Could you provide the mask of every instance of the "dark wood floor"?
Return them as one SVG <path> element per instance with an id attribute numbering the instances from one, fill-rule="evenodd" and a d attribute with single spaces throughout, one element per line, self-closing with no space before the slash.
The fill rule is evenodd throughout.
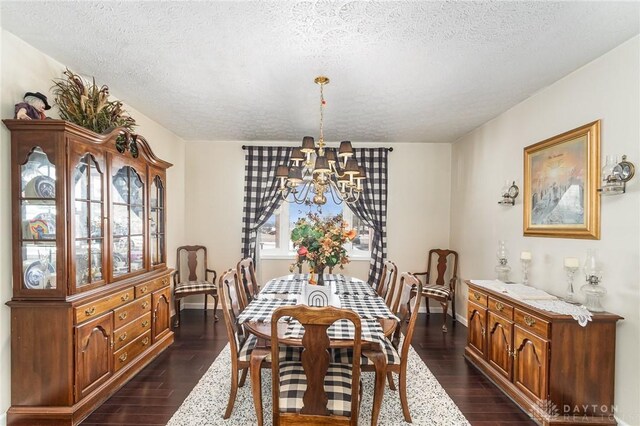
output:
<path id="1" fill-rule="evenodd" d="M 182 326 L 175 330 L 175 343 L 83 422 L 82 426 L 99 425 L 137 426 L 152 425 L 164 425 L 176 410 L 217 356 L 227 342 L 226 332 L 222 321 L 214 324 L 211 313 L 207 318 L 201 310 L 184 310 L 181 316 Z M 419 319 L 413 339 L 413 346 L 446 391 L 471 423 L 480 426 L 509 426 L 534 425 L 527 415 L 518 408 L 489 381 L 465 361 L 463 357 L 467 329 L 461 323 L 449 328 L 449 333 L 443 334 L 440 330 L 442 318 L 441 314 L 432 314 L 428 321 L 423 314 Z"/>

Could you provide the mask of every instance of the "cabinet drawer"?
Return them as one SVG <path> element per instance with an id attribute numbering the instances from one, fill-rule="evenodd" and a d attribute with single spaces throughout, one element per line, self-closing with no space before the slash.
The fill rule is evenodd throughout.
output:
<path id="1" fill-rule="evenodd" d="M 151 308 L 151 295 L 147 295 L 128 304 L 120 307 L 115 310 L 114 323 L 115 328 L 119 328 L 129 323 L 147 312 L 150 312 Z"/>
<path id="2" fill-rule="evenodd" d="M 513 320 L 513 314 L 514 308 L 509 304 L 501 300 L 495 299 L 493 297 L 489 297 L 488 304 L 489 310 L 509 320 Z"/>
<path id="3" fill-rule="evenodd" d="M 98 316 L 103 313 L 122 305 L 134 299 L 134 288 L 130 288 L 120 292 L 98 299 L 90 303 L 84 304 L 74 308 L 74 315 L 77 323 L 79 323 Z"/>
<path id="4" fill-rule="evenodd" d="M 114 371 L 118 371 L 137 357 L 138 355 L 151 346 L 151 331 L 147 331 L 136 339 L 114 353 Z"/>
<path id="5" fill-rule="evenodd" d="M 141 284 L 135 286 L 135 294 L 138 299 L 143 296 L 151 293 L 157 290 L 169 285 L 169 275 Z"/>
<path id="6" fill-rule="evenodd" d="M 114 349 L 117 350 L 125 346 L 147 331 L 151 330 L 151 313 L 147 311 L 147 313 L 137 318 L 121 328 L 117 329 L 114 333 Z"/>
<path id="7" fill-rule="evenodd" d="M 486 294 L 474 289 L 469 289 L 469 294 L 468 299 L 473 302 L 481 306 L 486 307 L 487 307 L 487 296 Z"/>
<path id="8" fill-rule="evenodd" d="M 515 323 L 519 325 L 524 329 L 537 334 L 544 338 L 548 338 L 550 334 L 550 328 L 548 322 L 536 316 L 518 309 L 515 309 L 514 318 Z"/>

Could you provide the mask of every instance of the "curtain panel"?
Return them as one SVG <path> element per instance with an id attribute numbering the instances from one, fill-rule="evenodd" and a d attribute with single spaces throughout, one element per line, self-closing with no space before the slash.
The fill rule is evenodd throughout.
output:
<path id="1" fill-rule="evenodd" d="M 379 281 L 386 255 L 387 247 L 386 225 L 387 217 L 387 199 L 388 177 L 387 169 L 388 163 L 388 148 L 354 148 L 354 156 L 360 166 L 365 167 L 366 175 L 363 190 L 358 201 L 349 206 L 355 215 L 367 225 L 373 229 L 372 249 L 368 281 L 373 286 Z"/>
<path id="2" fill-rule="evenodd" d="M 242 258 L 252 257 L 256 262 L 256 245 L 258 228 L 263 225 L 266 221 L 283 202 L 282 198 L 278 192 L 279 184 L 275 178 L 276 169 L 278 165 L 288 164 L 293 147 L 287 147 L 247 146 L 245 157 L 245 177 L 242 240 Z"/>

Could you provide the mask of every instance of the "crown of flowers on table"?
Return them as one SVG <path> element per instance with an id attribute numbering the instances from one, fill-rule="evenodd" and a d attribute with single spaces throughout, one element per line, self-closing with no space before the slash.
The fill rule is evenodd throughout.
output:
<path id="1" fill-rule="evenodd" d="M 343 268 L 350 260 L 344 247 L 345 243 L 354 239 L 356 235 L 355 229 L 351 229 L 341 214 L 330 217 L 322 217 L 316 213 L 309 213 L 296 222 L 291 232 L 291 238 L 293 245 L 297 250 L 296 261 L 289 266 L 292 273 L 295 267 L 300 267 L 305 261 L 309 263 L 310 272 L 321 272 L 325 266 L 334 267 L 338 265 Z"/>

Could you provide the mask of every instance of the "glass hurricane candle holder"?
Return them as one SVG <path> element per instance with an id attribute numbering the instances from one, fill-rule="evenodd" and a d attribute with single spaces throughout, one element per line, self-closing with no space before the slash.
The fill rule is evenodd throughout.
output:
<path id="1" fill-rule="evenodd" d="M 579 262 L 577 258 L 565 258 L 564 263 L 564 267 L 567 279 L 567 288 L 565 296 L 565 301 L 571 303 L 576 303 L 574 290 L 573 285 L 575 274 L 579 268 Z"/>
<path id="2" fill-rule="evenodd" d="M 529 282 L 528 275 L 530 267 L 532 256 L 531 257 L 531 252 L 526 251 L 522 251 L 524 252 L 521 252 L 521 264 L 523 276 L 523 284 L 528 286 Z"/>
<path id="3" fill-rule="evenodd" d="M 585 294 L 585 307 L 592 312 L 603 312 L 604 310 L 601 304 L 601 299 L 606 293 L 606 289 L 600 285 L 602 279 L 602 275 L 596 256 L 595 251 L 589 249 L 585 261 L 584 269 L 586 284 L 581 287 L 581 291 Z"/>
<path id="4" fill-rule="evenodd" d="M 508 265 L 507 254 L 508 254 L 504 240 L 498 240 L 498 249 L 496 255 L 498 260 L 498 264 L 495 268 L 496 274 L 497 279 L 501 281 L 505 282 L 509 281 L 509 274 L 512 268 Z"/>

